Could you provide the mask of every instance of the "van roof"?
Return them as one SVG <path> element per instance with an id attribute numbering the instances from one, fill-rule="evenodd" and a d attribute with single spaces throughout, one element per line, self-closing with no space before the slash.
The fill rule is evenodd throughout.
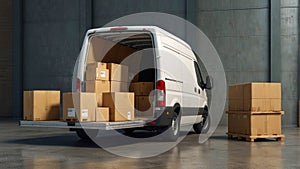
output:
<path id="1" fill-rule="evenodd" d="M 105 27 L 92 29 L 88 30 L 87 34 L 89 35 L 90 34 L 103 32 L 118 31 L 148 31 L 154 34 L 159 34 L 159 33 L 169 37 L 177 41 L 189 49 L 191 49 L 190 45 L 188 44 L 184 41 L 176 36 L 161 28 L 156 26 L 117 26 L 115 27 Z"/>

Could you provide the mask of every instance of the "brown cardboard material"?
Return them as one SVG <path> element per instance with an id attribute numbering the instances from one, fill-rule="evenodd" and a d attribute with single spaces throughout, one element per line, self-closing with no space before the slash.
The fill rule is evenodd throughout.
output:
<path id="1" fill-rule="evenodd" d="M 281 133 L 281 117 L 283 113 L 281 112 L 266 113 L 244 112 L 228 112 L 228 131 L 229 133 L 246 135 L 254 136 L 265 135 L 280 135 Z"/>
<path id="2" fill-rule="evenodd" d="M 98 107 L 102 107 L 103 105 L 103 94 L 101 93 L 96 93 L 96 95 L 97 103 Z"/>
<path id="3" fill-rule="evenodd" d="M 95 121 L 98 122 L 108 122 L 109 120 L 109 108 L 107 107 L 98 107 L 97 109 L 96 107 Z"/>
<path id="4" fill-rule="evenodd" d="M 87 64 L 87 70 L 88 68 L 93 69 L 99 68 L 102 69 L 107 69 L 107 64 L 102 62 L 97 62 L 95 63 L 91 63 Z"/>
<path id="5" fill-rule="evenodd" d="M 154 83 L 152 82 L 138 82 L 134 83 L 131 83 L 130 86 L 130 92 L 134 92 L 136 96 L 148 96 L 154 89 Z"/>
<path id="6" fill-rule="evenodd" d="M 36 90 L 34 91 L 24 91 L 24 120 L 42 121 L 43 120 L 59 120 L 60 116 L 60 91 L 42 91 Z"/>
<path id="7" fill-rule="evenodd" d="M 281 99 L 281 84 L 279 83 L 249 83 L 244 85 L 244 98 L 247 99 Z"/>
<path id="8" fill-rule="evenodd" d="M 127 82 L 111 81 L 110 82 L 110 86 L 111 84 L 110 91 L 111 92 L 129 92 L 129 83 Z"/>
<path id="9" fill-rule="evenodd" d="M 95 69 L 91 67 L 87 67 L 86 72 L 86 80 L 107 80 L 108 82 L 109 78 L 109 71 L 108 69 L 96 68 Z"/>
<path id="10" fill-rule="evenodd" d="M 115 92 L 113 93 L 103 93 L 103 106 L 105 107 L 109 107 L 110 117 L 110 121 L 123 121 L 134 120 L 134 93 L 122 92 Z"/>
<path id="11" fill-rule="evenodd" d="M 235 85 L 229 86 L 228 90 L 228 94 L 229 98 L 228 101 L 228 105 L 229 111 L 242 111 L 244 108 L 244 85 L 242 84 L 240 85 Z"/>
<path id="12" fill-rule="evenodd" d="M 63 121 L 73 121 L 90 122 L 95 121 L 95 112 L 97 105 L 96 98 L 96 94 L 94 93 L 90 93 L 78 92 L 76 93 L 64 93 L 63 96 Z"/>
<path id="13" fill-rule="evenodd" d="M 136 96 L 136 97 L 138 101 L 136 104 L 138 104 L 136 111 L 136 117 L 148 117 L 153 116 L 153 103 L 154 97 L 152 96 Z"/>
<path id="14" fill-rule="evenodd" d="M 88 81 L 84 82 L 86 83 L 86 92 L 91 92 L 99 94 L 100 93 L 106 92 L 110 92 L 110 82 L 108 81 L 96 80 L 92 80 L 94 81 Z"/>
<path id="15" fill-rule="evenodd" d="M 124 82 L 128 82 L 129 78 L 128 72 L 128 68 L 127 66 L 113 63 L 109 63 L 107 64 L 107 68 L 108 68 L 110 73 L 109 77 L 110 81 L 117 81 Z"/>

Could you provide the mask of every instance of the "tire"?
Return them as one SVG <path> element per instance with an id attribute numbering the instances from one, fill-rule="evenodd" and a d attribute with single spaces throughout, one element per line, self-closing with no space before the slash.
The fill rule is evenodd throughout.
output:
<path id="1" fill-rule="evenodd" d="M 193 128 L 196 133 L 199 134 L 203 133 L 203 134 L 207 133 L 210 127 L 210 118 L 208 115 L 206 119 L 205 119 L 201 122 L 193 125 Z"/>
<path id="2" fill-rule="evenodd" d="M 165 134 L 165 137 L 164 137 L 166 141 L 170 141 L 175 142 L 179 138 L 180 132 L 180 115 L 175 115 L 172 119 L 171 124 L 167 130 L 164 132 L 167 132 L 163 134 Z"/>
<path id="3" fill-rule="evenodd" d="M 76 130 L 76 132 L 77 136 L 84 140 L 91 140 L 91 139 L 96 137 L 98 133 L 98 130 L 89 130 L 80 129 Z"/>

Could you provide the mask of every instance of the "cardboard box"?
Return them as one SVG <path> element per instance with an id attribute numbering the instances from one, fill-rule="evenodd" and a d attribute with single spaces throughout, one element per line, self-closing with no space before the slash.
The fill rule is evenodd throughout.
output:
<path id="1" fill-rule="evenodd" d="M 101 93 L 96 93 L 97 106 L 100 107 L 104 106 L 103 105 L 103 94 Z"/>
<path id="2" fill-rule="evenodd" d="M 110 82 L 110 86 L 111 84 L 110 91 L 111 92 L 129 92 L 129 83 L 127 82 L 111 81 Z"/>
<path id="3" fill-rule="evenodd" d="M 103 93 L 103 106 L 105 107 L 109 107 L 110 117 L 110 121 L 121 121 L 134 120 L 134 93 L 122 92 L 115 92 L 113 93 Z"/>
<path id="4" fill-rule="evenodd" d="M 235 85 L 229 86 L 228 97 L 229 95 L 228 101 L 228 105 L 229 111 L 255 111 L 268 112 L 279 111 L 282 109 L 281 104 L 281 84 L 279 83 L 247 83 L 249 84 L 245 84 Z"/>
<path id="5" fill-rule="evenodd" d="M 108 63 L 107 65 L 107 69 L 108 67 L 110 74 L 110 78 L 109 76 L 110 81 L 115 81 L 128 82 L 129 78 L 128 72 L 128 68 L 127 66 L 113 63 Z"/>
<path id="6" fill-rule="evenodd" d="M 137 103 L 134 104 L 137 104 L 135 114 L 136 112 L 135 116 L 138 117 L 153 117 L 153 105 L 154 97 L 152 96 L 136 96 Z"/>
<path id="7" fill-rule="evenodd" d="M 98 68 L 103 69 L 107 69 L 107 64 L 102 62 L 98 62 L 94 63 L 91 63 L 87 64 L 87 68 L 94 69 Z"/>
<path id="8" fill-rule="evenodd" d="M 96 68 L 95 69 L 90 67 L 89 66 L 86 70 L 86 80 L 107 80 L 108 82 L 109 78 L 109 71 L 108 69 Z"/>
<path id="9" fill-rule="evenodd" d="M 91 81 L 87 81 L 85 82 L 86 86 L 86 92 L 90 92 L 99 94 L 100 93 L 106 92 L 110 92 L 110 82 L 108 81 L 97 80 L 93 80 Z"/>
<path id="10" fill-rule="evenodd" d="M 242 84 L 238 85 L 235 85 L 229 86 L 228 91 L 228 97 L 229 97 L 228 101 L 228 105 L 229 111 L 240 111 L 244 110 L 244 85 Z"/>
<path id="11" fill-rule="evenodd" d="M 281 84 L 279 83 L 250 83 L 244 85 L 244 110 L 247 111 L 278 111 L 282 110 L 281 103 Z"/>
<path id="12" fill-rule="evenodd" d="M 109 120 L 109 108 L 107 107 L 98 107 L 97 109 L 96 107 L 95 121 L 98 122 L 108 122 Z"/>
<path id="13" fill-rule="evenodd" d="M 76 93 L 64 93 L 63 96 L 63 120 L 66 121 L 79 121 L 83 122 L 84 121 L 88 121 L 90 122 L 95 121 L 95 112 L 97 105 L 96 98 L 96 94 L 94 93 L 88 93 L 78 92 Z"/>
<path id="14" fill-rule="evenodd" d="M 281 84 L 279 83 L 247 83 L 249 84 L 244 84 L 244 98 L 247 99 L 281 99 Z"/>
<path id="15" fill-rule="evenodd" d="M 42 121 L 43 120 L 59 120 L 60 118 L 60 91 L 43 91 L 36 90 L 32 91 L 24 91 L 24 98 L 23 102 L 24 108 L 24 120 Z"/>
<path id="16" fill-rule="evenodd" d="M 263 135 L 280 135 L 281 133 L 281 117 L 283 113 L 283 112 L 264 113 L 246 112 L 228 112 L 228 132 L 234 134 L 238 134 L 254 136 Z"/>
<path id="17" fill-rule="evenodd" d="M 152 82 L 138 82 L 134 83 L 131 83 L 130 86 L 130 92 L 134 92 L 136 96 L 148 96 L 154 89 L 154 83 Z"/>

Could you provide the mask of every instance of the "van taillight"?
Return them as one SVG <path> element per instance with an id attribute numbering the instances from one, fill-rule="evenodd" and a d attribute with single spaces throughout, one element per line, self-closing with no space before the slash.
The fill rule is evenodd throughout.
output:
<path id="1" fill-rule="evenodd" d="M 156 94 L 157 106 L 162 107 L 166 106 L 166 91 L 165 82 L 162 80 L 160 80 L 156 82 Z"/>
<path id="2" fill-rule="evenodd" d="M 76 91 L 79 92 L 81 91 L 81 80 L 77 78 L 76 79 Z"/>

